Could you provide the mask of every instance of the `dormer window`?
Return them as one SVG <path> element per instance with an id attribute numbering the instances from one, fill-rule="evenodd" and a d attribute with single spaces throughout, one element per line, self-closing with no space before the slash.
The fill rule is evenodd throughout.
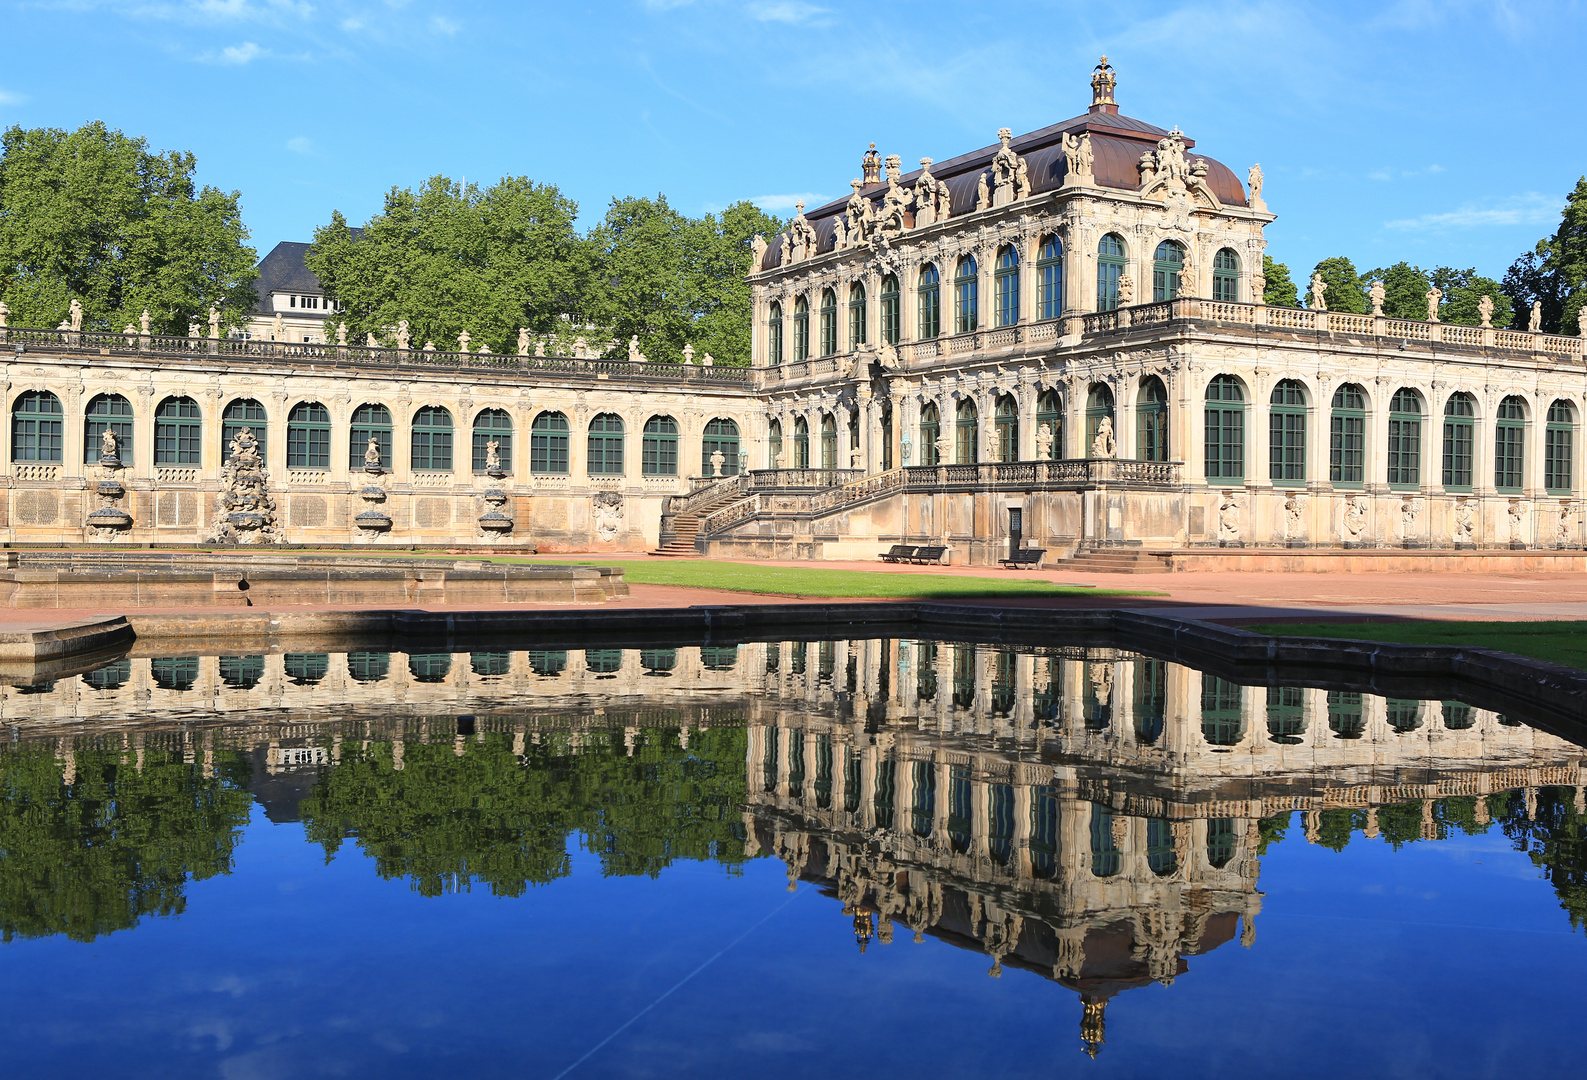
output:
<path id="1" fill-rule="evenodd" d="M 289 307 L 297 307 L 298 296 L 292 294 L 289 301 Z"/>

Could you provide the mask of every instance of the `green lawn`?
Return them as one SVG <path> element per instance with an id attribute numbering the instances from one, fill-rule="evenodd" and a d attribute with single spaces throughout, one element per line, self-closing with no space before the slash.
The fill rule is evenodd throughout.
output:
<path id="1" fill-rule="evenodd" d="M 1491 622 L 1407 621 L 1402 622 L 1335 624 L 1257 624 L 1241 627 L 1252 632 L 1277 636 L 1302 636 L 1355 639 L 1403 644 L 1484 647 L 1587 670 L 1587 622 Z"/>

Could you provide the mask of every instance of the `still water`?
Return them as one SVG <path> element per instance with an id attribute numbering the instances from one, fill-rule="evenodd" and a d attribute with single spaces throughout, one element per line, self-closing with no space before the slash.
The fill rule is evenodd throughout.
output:
<path id="1" fill-rule="evenodd" d="M 5 1077 L 1147 1076 L 1517 1076 L 1581 1067 L 1587 903 L 1583 749 L 1568 740 L 1462 701 L 1398 699 L 1308 686 L 1244 686 L 1185 666 L 1110 648 L 1027 650 L 879 638 L 694 648 L 133 657 L 84 675 L 0 693 L 0 1029 Z"/>

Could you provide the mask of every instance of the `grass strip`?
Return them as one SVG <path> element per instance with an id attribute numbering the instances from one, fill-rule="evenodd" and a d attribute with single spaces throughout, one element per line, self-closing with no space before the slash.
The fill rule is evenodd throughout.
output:
<path id="1" fill-rule="evenodd" d="M 1587 670 L 1587 622 L 1569 621 L 1526 622 L 1418 620 L 1395 622 L 1304 624 L 1289 623 L 1244 625 L 1241 629 L 1273 636 L 1298 636 L 1353 639 L 1410 645 L 1471 646 L 1490 648 L 1545 661 Z"/>

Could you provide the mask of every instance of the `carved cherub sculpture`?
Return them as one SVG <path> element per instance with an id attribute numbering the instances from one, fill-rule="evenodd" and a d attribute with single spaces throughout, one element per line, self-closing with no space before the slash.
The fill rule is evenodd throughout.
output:
<path id="1" fill-rule="evenodd" d="M 366 468 L 371 469 L 380 469 L 382 456 L 378 434 L 371 433 L 368 439 L 364 456 Z"/>
<path id="2" fill-rule="evenodd" d="M 1112 458 L 1116 451 L 1116 443 L 1112 418 L 1105 416 L 1100 419 L 1091 449 L 1091 457 L 1096 458 Z"/>

